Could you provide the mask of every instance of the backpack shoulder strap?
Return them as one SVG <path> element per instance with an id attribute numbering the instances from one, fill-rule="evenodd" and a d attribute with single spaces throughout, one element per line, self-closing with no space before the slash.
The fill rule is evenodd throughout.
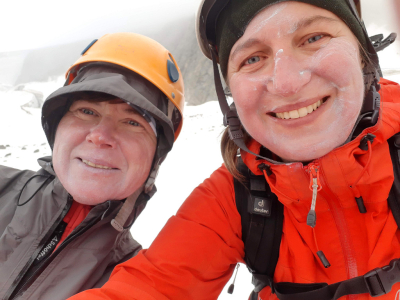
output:
<path id="1" fill-rule="evenodd" d="M 283 206 L 278 200 L 276 195 L 272 193 L 264 177 L 255 175 L 249 170 L 239 156 L 237 168 L 245 178 L 244 183 L 234 178 L 235 197 L 237 209 L 241 216 L 242 230 L 242 239 L 245 244 L 245 260 L 248 268 L 253 275 L 253 283 L 255 286 L 255 293 L 257 293 L 267 285 L 273 287 L 272 279 L 278 259 L 282 233 L 283 219 Z"/>
<path id="2" fill-rule="evenodd" d="M 400 133 L 395 134 L 388 142 L 389 144 L 389 148 L 393 166 L 394 178 L 394 182 L 388 197 L 388 203 L 398 227 L 400 228 Z"/>

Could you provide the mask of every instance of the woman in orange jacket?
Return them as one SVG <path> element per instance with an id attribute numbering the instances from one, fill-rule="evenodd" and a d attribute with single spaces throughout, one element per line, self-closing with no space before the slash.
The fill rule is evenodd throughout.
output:
<path id="1" fill-rule="evenodd" d="M 235 106 L 227 107 L 217 75 L 216 80 L 217 91 L 228 128 L 222 139 L 222 152 L 225 163 L 192 193 L 174 217 L 170 219 L 148 250 L 143 250 L 134 258 L 116 267 L 110 279 L 101 289 L 84 292 L 71 299 L 216 299 L 231 275 L 236 264 L 244 261 L 246 251 L 242 236 L 241 217 L 236 206 L 234 177 L 243 179 L 237 169 L 237 149 L 246 165 L 255 175 L 263 175 L 270 188 L 284 208 L 283 226 L 278 259 L 273 278 L 274 283 L 284 282 L 305 284 L 322 283 L 332 284 L 352 279 L 344 292 L 328 291 L 311 297 L 301 293 L 309 289 L 302 286 L 300 291 L 293 285 L 268 284 L 251 297 L 260 299 L 371 299 L 372 295 L 383 294 L 379 299 L 395 299 L 400 290 L 396 270 L 389 275 L 390 289 L 385 280 L 374 282 L 361 278 L 362 289 L 358 277 L 375 268 L 382 267 L 400 257 L 400 233 L 387 201 L 394 179 L 388 139 L 400 131 L 400 87 L 395 83 L 379 78 L 380 71 L 377 54 L 356 11 L 357 4 L 351 0 L 303 0 L 299 1 L 255 0 L 204 0 L 200 6 L 197 27 L 199 43 L 206 56 L 213 59 L 215 68 L 219 64 L 226 83 L 230 88 Z"/>

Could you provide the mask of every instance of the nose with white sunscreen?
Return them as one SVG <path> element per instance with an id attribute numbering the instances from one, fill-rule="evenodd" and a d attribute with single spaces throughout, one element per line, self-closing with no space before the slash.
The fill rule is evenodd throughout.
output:
<path id="1" fill-rule="evenodd" d="M 293 56 L 284 54 L 284 50 L 280 49 L 276 54 L 274 60 L 274 67 L 273 76 L 268 80 L 267 84 L 267 88 L 270 93 L 275 94 L 280 94 L 285 96 L 289 96 L 296 93 L 311 80 L 311 73 L 309 69 L 304 68 L 304 63 L 300 64 Z"/>

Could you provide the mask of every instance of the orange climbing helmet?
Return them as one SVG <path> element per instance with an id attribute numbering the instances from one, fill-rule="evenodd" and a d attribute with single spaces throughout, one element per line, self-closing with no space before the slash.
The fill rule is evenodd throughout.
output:
<path id="1" fill-rule="evenodd" d="M 67 80 L 67 85 L 71 83 L 81 68 L 89 63 L 98 62 L 105 62 L 121 66 L 130 70 L 138 74 L 152 83 L 166 95 L 173 105 L 177 108 L 181 115 L 183 115 L 184 103 L 184 85 L 182 75 L 174 58 L 170 52 L 160 44 L 152 39 L 142 35 L 133 33 L 114 33 L 105 35 L 99 39 L 92 42 L 83 50 L 82 55 L 69 69 L 66 74 Z M 175 132 L 175 140 L 178 136 L 182 126 L 182 120 Z"/>

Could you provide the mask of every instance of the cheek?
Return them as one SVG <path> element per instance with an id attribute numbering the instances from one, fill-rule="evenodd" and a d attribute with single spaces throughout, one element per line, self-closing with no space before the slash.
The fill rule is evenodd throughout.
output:
<path id="1" fill-rule="evenodd" d="M 78 126 L 76 125 L 68 119 L 62 119 L 57 129 L 53 151 L 53 162 L 54 168 L 57 174 L 63 170 L 68 168 L 68 161 L 70 160 L 72 152 L 78 145 L 85 141 L 88 130 L 83 126 Z"/>
<path id="2" fill-rule="evenodd" d="M 230 88 L 235 104 L 238 114 L 243 116 L 247 112 L 257 112 L 260 102 L 265 91 L 265 86 L 264 81 L 260 80 L 255 80 L 254 77 L 246 74 L 235 74 L 231 77 L 230 84 Z"/>
<path id="3" fill-rule="evenodd" d="M 335 102 L 331 109 L 338 115 L 341 117 L 335 116 L 339 119 L 351 122 L 357 117 L 363 101 L 364 91 L 364 83 L 360 56 L 357 46 L 344 38 L 335 38 L 330 41 L 327 46 L 322 49 L 312 58 L 311 65 L 311 69 L 312 73 L 316 74 L 318 79 L 323 83 L 331 85 L 337 92 Z"/>
<path id="4" fill-rule="evenodd" d="M 342 92 L 346 89 L 357 84 L 357 89 L 359 86 L 359 82 L 363 81 L 360 55 L 357 46 L 353 43 L 344 38 L 334 38 L 323 48 L 310 58 L 309 63 L 311 72 L 329 82 L 330 81 L 333 86 L 337 88 Z"/>
<path id="5" fill-rule="evenodd" d="M 139 137 L 132 138 L 125 143 L 120 145 L 122 149 L 128 165 L 132 176 L 136 176 L 137 171 L 147 174 L 150 170 L 151 165 L 153 160 L 156 148 L 156 145 L 153 140 L 148 137 L 144 138 L 145 137 L 137 136 Z"/>

